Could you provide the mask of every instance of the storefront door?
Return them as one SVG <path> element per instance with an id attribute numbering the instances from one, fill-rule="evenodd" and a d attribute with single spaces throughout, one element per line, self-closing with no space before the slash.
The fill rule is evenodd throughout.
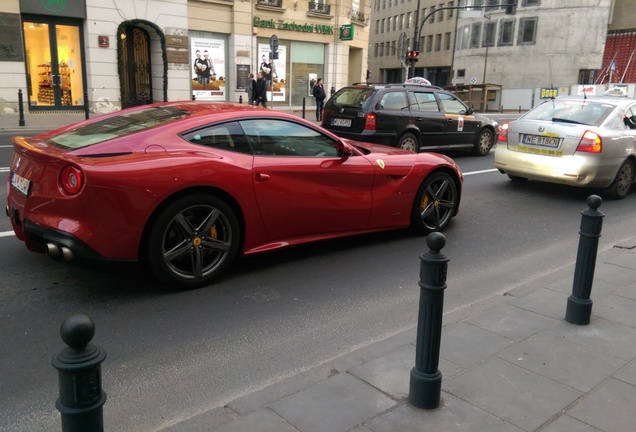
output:
<path id="1" fill-rule="evenodd" d="M 84 89 L 81 29 L 81 23 L 73 20 L 64 20 L 48 17 L 23 17 L 23 27 L 26 52 L 26 59 L 29 105 L 30 111 L 51 110 L 76 110 L 84 108 Z"/>

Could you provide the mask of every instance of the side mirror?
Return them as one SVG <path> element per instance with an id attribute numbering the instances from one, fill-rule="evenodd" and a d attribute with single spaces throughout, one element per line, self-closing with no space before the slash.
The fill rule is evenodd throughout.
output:
<path id="1" fill-rule="evenodd" d="M 354 152 L 350 145 L 347 144 L 342 142 L 338 142 L 336 147 L 337 155 L 342 158 L 352 156 Z"/>
<path id="2" fill-rule="evenodd" d="M 470 107 L 469 107 L 466 112 L 466 115 L 473 115 L 474 113 L 474 109 Z"/>

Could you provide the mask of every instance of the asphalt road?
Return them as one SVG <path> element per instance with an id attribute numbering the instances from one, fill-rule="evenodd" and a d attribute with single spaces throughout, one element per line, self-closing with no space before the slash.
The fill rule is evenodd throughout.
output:
<path id="1" fill-rule="evenodd" d="M 161 426 L 214 407 L 290 375 L 416 325 L 420 254 L 426 251 L 425 239 L 405 230 L 320 243 L 252 257 L 239 261 L 227 278 L 211 287 L 176 293 L 150 283 L 134 269 L 94 270 L 59 263 L 27 251 L 12 234 L 0 238 L 0 431 L 60 430 L 59 415 L 54 406 L 57 395 L 57 373 L 49 361 L 63 346 L 58 334 L 61 322 L 72 313 L 87 313 L 97 325 L 95 341 L 109 352 L 102 366 L 103 384 L 108 396 L 104 410 L 106 431 L 154 431 Z M 453 154 L 466 175 L 461 212 L 445 232 L 447 243 L 443 251 L 450 258 L 445 303 L 446 312 L 494 295 L 575 261 L 580 217 L 590 191 L 537 183 L 515 184 L 493 169 L 493 154 L 483 158 Z M 600 209 L 605 214 L 601 250 L 635 236 L 636 191 L 622 201 L 604 201 Z M 0 170 L 8 165 L 5 148 L 0 147 Z M 0 217 L 0 235 L 9 230 L 6 217 Z M 2 187 L 0 198 L 5 203 L 7 191 Z"/>

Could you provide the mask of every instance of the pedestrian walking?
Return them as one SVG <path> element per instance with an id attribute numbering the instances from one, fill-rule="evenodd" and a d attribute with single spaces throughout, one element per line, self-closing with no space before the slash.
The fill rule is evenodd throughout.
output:
<path id="1" fill-rule="evenodd" d="M 260 70 L 258 73 L 258 78 L 256 82 L 256 95 L 255 102 L 256 106 L 261 105 L 266 108 L 267 106 L 267 89 L 266 80 L 263 74 Z"/>
<path id="2" fill-rule="evenodd" d="M 326 95 L 322 82 L 322 78 L 318 78 L 313 88 L 312 92 L 314 97 L 316 101 L 316 121 L 322 121 L 322 112 L 324 108 L 324 102 Z"/>

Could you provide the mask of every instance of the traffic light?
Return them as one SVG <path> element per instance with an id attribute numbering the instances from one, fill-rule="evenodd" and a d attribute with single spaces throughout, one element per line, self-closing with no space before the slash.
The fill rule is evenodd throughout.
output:
<path id="1" fill-rule="evenodd" d="M 413 64 L 417 62 L 418 60 L 417 56 L 419 55 L 419 52 L 417 51 L 408 50 L 407 53 L 406 58 L 407 62 Z"/>
<path id="2" fill-rule="evenodd" d="M 506 0 L 505 13 L 505 14 L 512 15 L 516 14 L 517 0 Z"/>

